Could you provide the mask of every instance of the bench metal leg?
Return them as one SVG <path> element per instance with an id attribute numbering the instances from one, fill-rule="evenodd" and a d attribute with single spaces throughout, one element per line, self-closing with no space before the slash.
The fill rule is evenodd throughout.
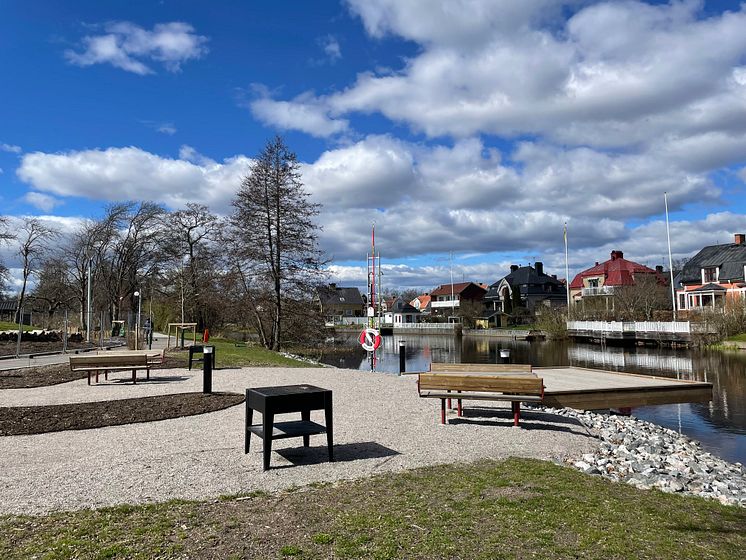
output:
<path id="1" fill-rule="evenodd" d="M 519 426 L 520 414 L 520 402 L 516 401 L 512 402 L 512 408 L 514 419 L 514 426 Z"/>
<path id="2" fill-rule="evenodd" d="M 133 369 L 132 372 L 132 380 L 133 384 L 136 384 L 136 369 Z"/>
<path id="3" fill-rule="evenodd" d="M 462 399 L 458 399 L 457 402 L 457 415 L 458 417 L 462 417 L 463 416 Z"/>
<path id="4" fill-rule="evenodd" d="M 91 383 L 91 373 L 93 372 L 89 371 L 88 372 L 88 384 L 90 387 Z"/>
<path id="5" fill-rule="evenodd" d="M 441 424 L 446 424 L 446 399 L 442 397 L 441 402 Z"/>

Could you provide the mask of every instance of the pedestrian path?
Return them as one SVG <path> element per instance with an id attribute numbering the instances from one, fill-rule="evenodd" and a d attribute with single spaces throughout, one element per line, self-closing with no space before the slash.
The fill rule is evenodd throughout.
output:
<path id="1" fill-rule="evenodd" d="M 75 354 L 74 350 L 64 353 L 60 353 L 45 355 L 28 355 L 19 357 L 0 360 L 0 370 L 5 370 L 67 363 L 69 356 Z M 152 350 L 158 350 L 165 349 L 167 344 L 167 337 L 164 333 L 153 333 Z M 98 349 L 89 351 L 88 353 L 104 352 L 108 353 L 129 351 L 126 345 L 121 345 L 123 346 L 105 350 Z"/>

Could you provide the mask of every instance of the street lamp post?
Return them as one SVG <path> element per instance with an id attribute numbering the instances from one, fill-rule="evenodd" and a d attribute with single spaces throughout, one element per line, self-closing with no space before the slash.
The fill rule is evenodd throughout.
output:
<path id="1" fill-rule="evenodd" d="M 133 295 L 138 298 L 138 308 L 136 320 L 135 340 L 134 342 L 135 350 L 138 350 L 138 341 L 140 326 L 141 299 L 140 292 L 136 290 Z"/>

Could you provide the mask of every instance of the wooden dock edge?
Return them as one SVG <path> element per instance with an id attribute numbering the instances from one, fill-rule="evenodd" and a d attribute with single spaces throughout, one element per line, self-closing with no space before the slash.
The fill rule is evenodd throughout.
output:
<path id="1" fill-rule="evenodd" d="M 567 407 L 583 410 L 591 410 L 613 408 L 620 408 L 695 402 L 708 402 L 712 399 L 713 387 L 711 383 L 691 382 L 683 386 L 679 387 L 664 386 L 660 387 L 645 387 L 582 390 L 576 391 L 549 391 L 545 392 L 543 405 L 560 408 Z"/>

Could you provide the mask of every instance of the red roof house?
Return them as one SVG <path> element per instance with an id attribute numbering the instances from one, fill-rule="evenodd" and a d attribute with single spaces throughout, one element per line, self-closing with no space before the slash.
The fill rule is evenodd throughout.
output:
<path id="1" fill-rule="evenodd" d="M 658 282 L 662 284 L 666 283 L 662 268 L 657 266 L 655 270 L 644 265 L 625 259 L 622 251 L 611 251 L 611 258 L 603 263 L 597 263 L 592 267 L 576 275 L 570 285 L 571 296 L 574 300 L 589 296 L 612 295 L 615 288 L 625 286 L 635 285 L 635 275 L 646 274 L 655 275 Z"/>
<path id="2" fill-rule="evenodd" d="M 487 291 L 482 285 L 472 282 L 463 282 L 459 283 L 440 285 L 434 290 L 430 292 L 431 300 L 430 304 L 433 312 L 446 312 L 460 307 L 460 301 L 467 301 L 479 304 L 483 303 L 483 298 Z"/>

